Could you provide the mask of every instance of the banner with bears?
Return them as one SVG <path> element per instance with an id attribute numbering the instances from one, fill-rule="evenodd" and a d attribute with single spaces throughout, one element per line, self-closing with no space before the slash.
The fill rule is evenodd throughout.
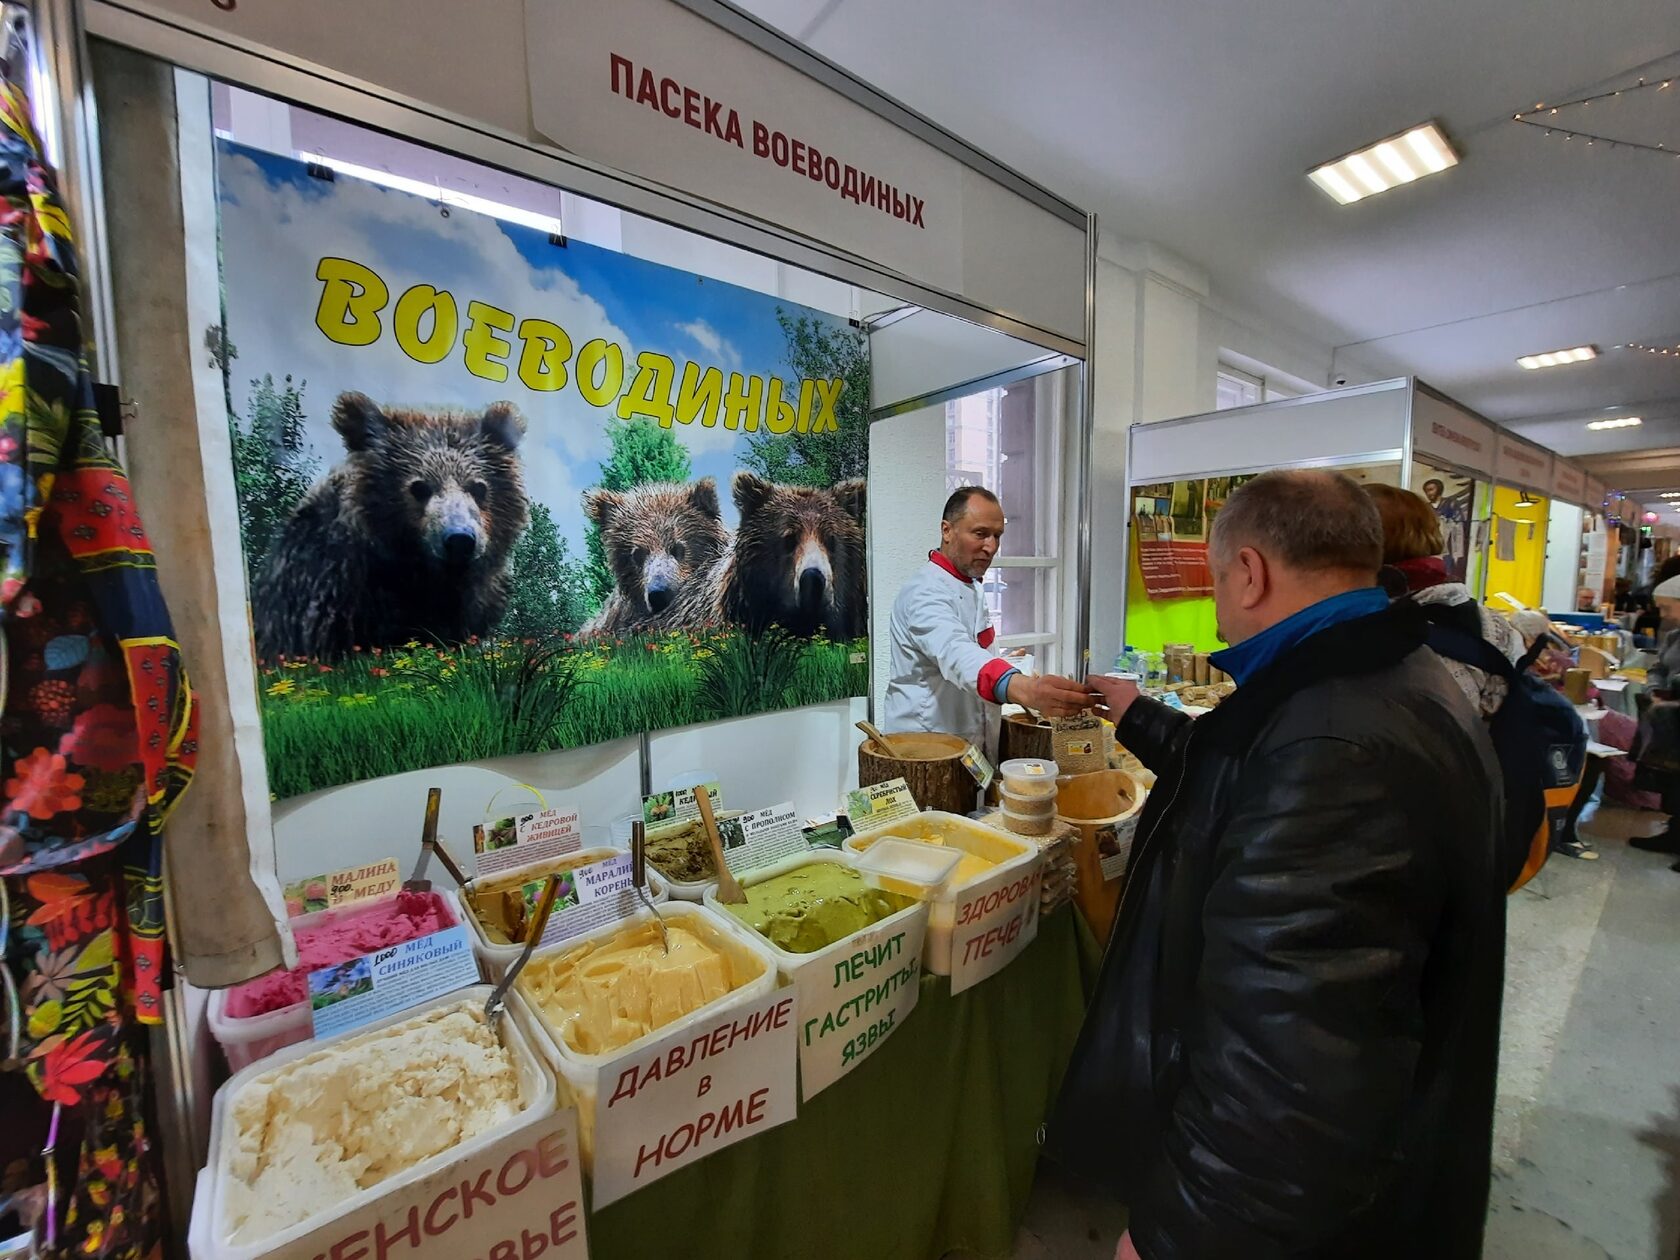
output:
<path id="1" fill-rule="evenodd" d="M 637 733 L 862 695 L 867 684 L 865 521 L 869 371 L 866 340 L 844 318 L 321 167 L 221 141 L 217 152 L 225 323 L 207 341 L 224 372 L 271 790 L 280 798 L 406 770 L 597 743 Z"/>

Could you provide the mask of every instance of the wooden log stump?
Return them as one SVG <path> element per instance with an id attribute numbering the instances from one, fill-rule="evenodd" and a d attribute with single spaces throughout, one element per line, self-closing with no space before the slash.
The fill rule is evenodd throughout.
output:
<path id="1" fill-rule="evenodd" d="M 999 761 L 1024 758 L 1052 760 L 1052 727 L 1047 721 L 1040 721 L 1025 713 L 1014 713 L 1007 716 L 1001 725 Z"/>
<path id="2" fill-rule="evenodd" d="M 968 746 L 967 740 L 949 734 L 914 732 L 888 735 L 889 748 L 883 750 L 874 739 L 865 739 L 858 748 L 859 785 L 867 786 L 903 777 L 920 807 L 965 815 L 975 808 L 977 788 L 974 779 L 959 759 Z"/>

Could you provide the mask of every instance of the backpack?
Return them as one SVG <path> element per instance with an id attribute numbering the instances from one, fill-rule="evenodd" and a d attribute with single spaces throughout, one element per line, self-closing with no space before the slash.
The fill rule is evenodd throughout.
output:
<path id="1" fill-rule="evenodd" d="M 1515 665 L 1484 639 L 1432 620 L 1425 640 L 1436 653 L 1507 681 L 1507 696 L 1487 723 L 1504 782 L 1505 824 L 1497 843 L 1496 865 L 1510 892 L 1514 892 L 1535 875 L 1548 859 L 1552 840 L 1563 833 L 1567 813 L 1584 768 L 1588 740 L 1584 722 L 1563 694 L 1527 671 L 1548 642 L 1543 634 Z"/>

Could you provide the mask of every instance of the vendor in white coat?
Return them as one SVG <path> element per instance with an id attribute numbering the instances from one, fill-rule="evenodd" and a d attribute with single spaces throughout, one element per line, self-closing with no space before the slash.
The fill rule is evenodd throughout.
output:
<path id="1" fill-rule="evenodd" d="M 965 486 L 955 491 L 946 502 L 941 528 L 941 546 L 897 595 L 890 621 L 890 672 L 882 729 L 887 733 L 922 731 L 956 734 L 985 749 L 994 749 L 1000 706 L 1007 702 L 1022 704 L 1048 716 L 1070 716 L 1093 703 L 1086 687 L 1065 677 L 1026 675 L 990 650 L 995 634 L 981 592 L 981 581 L 996 555 L 1006 524 L 998 498 L 982 486 Z"/>

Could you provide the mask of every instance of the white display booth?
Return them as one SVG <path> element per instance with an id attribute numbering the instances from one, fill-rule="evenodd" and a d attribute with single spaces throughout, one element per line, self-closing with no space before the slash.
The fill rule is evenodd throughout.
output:
<path id="1" fill-rule="evenodd" d="M 1528 523 L 1514 519 L 1517 501 L 1534 514 L 1537 536 L 1533 604 L 1540 600 L 1540 570 L 1553 502 L 1565 503 L 1558 530 L 1575 514 L 1571 555 L 1580 556 L 1579 513 L 1591 496 L 1590 481 L 1580 469 L 1509 433 L 1415 378 L 1400 378 L 1273 402 L 1136 426 L 1128 434 L 1127 498 L 1134 510 L 1138 496 L 1167 498 L 1169 486 L 1249 475 L 1278 468 L 1338 468 L 1364 481 L 1384 482 L 1423 492 L 1442 514 L 1449 550 L 1462 559 L 1464 580 L 1478 596 L 1503 577 Z M 1154 639 L 1182 639 L 1205 651 L 1212 646 L 1211 601 L 1206 596 L 1153 599 L 1140 586 L 1136 510 L 1128 512 L 1125 579 L 1126 641 L 1146 650 L 1160 650 Z"/>
<path id="2" fill-rule="evenodd" d="M 124 448 L 202 707 L 200 779 L 175 818 L 171 839 L 207 827 L 248 837 L 254 875 L 278 918 L 277 882 L 396 854 L 411 861 L 427 786 L 444 789 L 443 835 L 465 836 L 499 788 L 526 783 L 578 807 L 588 828 L 606 834 L 646 790 L 697 769 L 715 774 L 742 809 L 790 799 L 806 814 L 832 810 L 855 777 L 855 721 L 869 711 L 868 697 L 563 751 L 429 769 L 270 802 L 237 532 L 227 528 L 232 473 L 205 456 L 196 437 L 228 427 L 220 374 L 205 363 L 201 330 L 217 321 L 215 197 L 201 163 L 215 117 L 242 141 L 292 152 L 301 115 L 334 128 L 344 157 L 363 144 L 391 171 L 405 145 L 462 163 L 438 184 L 493 175 L 551 191 L 568 234 L 835 312 L 870 331 L 873 361 L 869 554 L 877 628 L 901 577 L 937 540 L 938 509 L 946 494 L 943 405 L 984 390 L 1027 389 L 1058 417 L 1058 443 L 1042 459 L 1059 489 L 1061 658 L 1084 655 L 1090 450 L 1095 218 L 721 0 L 492 0 L 466 5 L 439 0 L 303 0 L 285 5 L 168 0 L 47 0 L 37 14 L 44 131 L 76 220 L 102 379 L 118 382 L 140 410 Z M 177 1212 L 203 1154 L 208 1097 L 198 1000 L 183 986 L 171 995 L 167 1152 Z M 743 134 L 727 132 L 687 98 L 721 105 Z M 658 98 L 652 108 L 624 86 L 651 72 Z M 795 139 L 811 164 L 796 176 L 785 156 Z M 182 950 L 189 979 L 207 963 Z"/>

